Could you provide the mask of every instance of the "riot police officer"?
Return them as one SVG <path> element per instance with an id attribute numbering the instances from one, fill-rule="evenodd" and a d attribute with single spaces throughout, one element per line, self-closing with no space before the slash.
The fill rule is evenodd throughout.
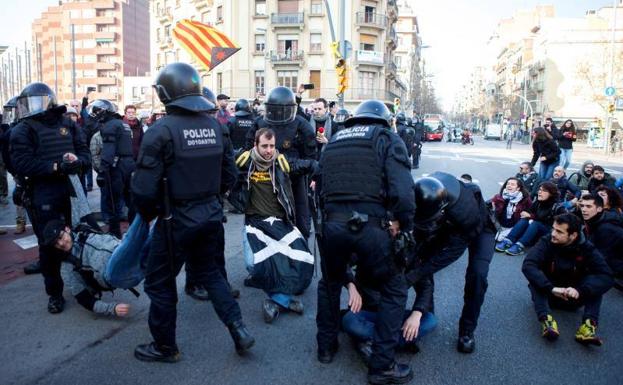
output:
<path id="1" fill-rule="evenodd" d="M 67 107 L 58 105 L 54 92 L 45 83 L 31 83 L 25 87 L 17 98 L 16 105 L 19 122 L 11 131 L 10 146 L 11 166 L 20 177 L 27 178 L 24 207 L 26 207 L 39 243 L 39 254 L 41 271 L 44 278 L 46 291 L 49 296 L 48 309 L 49 313 L 59 313 L 64 309 L 63 283 L 60 273 L 61 262 L 65 255 L 52 247 L 42 245 L 43 230 L 48 222 L 54 220 L 63 220 L 71 228 L 71 218 L 70 195 L 73 192 L 67 176 L 80 173 L 90 165 L 90 154 L 83 137 L 72 121 L 63 117 Z"/>
<path id="2" fill-rule="evenodd" d="M 235 153 L 238 154 L 245 144 L 246 136 L 248 131 L 256 127 L 256 122 L 248 100 L 245 99 L 241 99 L 236 102 L 234 117 L 230 118 L 228 124 L 231 140 Z"/>
<path id="3" fill-rule="evenodd" d="M 271 128 L 276 134 L 276 148 L 291 161 L 298 159 L 308 159 L 313 160 L 317 159 L 317 145 L 315 132 L 308 121 L 296 114 L 297 110 L 295 95 L 289 88 L 280 86 L 271 90 L 265 102 L 266 112 L 264 117 L 258 121 L 258 125 L 248 131 L 246 139 L 245 150 L 250 150 L 254 145 L 256 129 L 266 127 Z M 310 233 L 310 211 L 308 201 L 308 190 L 307 175 L 297 176 L 291 180 L 295 203 L 296 226 L 307 239 Z"/>
<path id="4" fill-rule="evenodd" d="M 336 126 L 333 131 L 334 134 L 344 128 L 344 123 L 349 116 L 349 114 L 348 110 L 342 108 L 337 110 L 335 115 L 335 119 L 334 120 L 336 124 Z"/>
<path id="5" fill-rule="evenodd" d="M 151 344 L 138 345 L 134 355 L 139 360 L 174 362 L 180 358 L 175 336 L 177 293 L 175 279 L 184 261 L 193 267 L 198 280 L 207 290 L 220 320 L 228 327 L 238 353 L 242 354 L 254 344 L 254 340 L 243 324 L 240 309 L 230 292 L 226 281 L 215 260 L 221 252 L 220 240 L 223 235 L 223 211 L 219 194 L 229 189 L 236 180 L 237 172 L 229 139 L 223 135 L 222 125 L 206 113 L 215 106 L 202 96 L 199 73 L 186 63 L 172 63 L 161 69 L 154 86 L 168 114 L 159 120 L 145 133 L 132 182 L 132 191 L 135 205 L 140 215 L 149 220 L 158 217 L 148 257 L 145 262 L 145 291 L 150 298 L 149 326 L 154 340 Z M 217 170 L 207 174 L 205 170 Z"/>
<path id="6" fill-rule="evenodd" d="M 324 221 L 321 235 L 321 253 L 323 276 L 318 285 L 317 343 L 319 362 L 330 363 L 337 350 L 337 335 L 339 328 L 339 309 L 341 288 L 345 281 L 348 259 L 352 254 L 357 254 L 357 274 L 359 279 L 380 292 L 382 297 L 373 344 L 373 356 L 369 364 L 368 379 L 371 383 L 401 383 L 409 381 L 414 374 L 407 365 L 397 364 L 394 359 L 407 295 L 407 287 L 403 275 L 393 258 L 391 237 L 387 229 L 387 211 L 391 213 L 404 236 L 412 230 L 414 206 L 413 184 L 406 148 L 398 136 L 389 130 L 391 117 L 388 108 L 380 101 L 368 100 L 359 105 L 353 117 L 345 121 L 345 128 L 332 137 L 321 155 L 318 185 Z"/>
<path id="7" fill-rule="evenodd" d="M 414 142 L 415 132 L 409 119 L 406 118 L 404 112 L 400 112 L 396 117 L 397 127 L 397 132 L 398 134 L 405 144 L 408 153 L 410 158 L 414 155 L 413 146 Z"/>
<path id="8" fill-rule="evenodd" d="M 414 139 L 412 157 L 412 168 L 417 169 L 419 168 L 419 163 L 421 155 L 422 149 L 422 142 L 424 134 L 424 126 L 422 122 L 419 118 L 415 117 L 412 121 L 412 125 L 414 130 Z"/>
<path id="9" fill-rule="evenodd" d="M 474 333 L 488 284 L 487 279 L 489 267 L 494 251 L 495 228 L 492 223 L 480 190 L 475 184 L 465 183 L 446 173 L 436 172 L 427 177 L 419 179 L 415 182 L 416 211 L 415 220 L 415 238 L 419 248 L 417 260 L 422 262 L 412 272 L 414 280 L 434 273 L 444 268 L 460 258 L 467 248 L 469 255 L 464 292 L 464 305 L 459 323 L 459 337 L 457 345 L 458 352 L 471 353 L 475 350 Z"/>
<path id="10" fill-rule="evenodd" d="M 134 211 L 130 194 L 130 178 L 135 166 L 132 148 L 132 132 L 129 126 L 124 125 L 115 105 L 108 100 L 98 99 L 91 103 L 87 108 L 90 118 L 99 123 L 103 145 L 102 149 L 100 169 L 98 171 L 98 180 L 101 185 L 102 193 L 110 203 L 104 207 L 110 207 L 109 219 L 110 217 L 109 232 L 121 239 L 120 223 L 123 216 L 123 203 L 127 205 L 129 223 L 133 221 Z"/>

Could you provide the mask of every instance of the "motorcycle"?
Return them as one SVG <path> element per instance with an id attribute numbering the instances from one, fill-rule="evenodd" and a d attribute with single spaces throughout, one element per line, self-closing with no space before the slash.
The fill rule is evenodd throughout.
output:
<path id="1" fill-rule="evenodd" d="M 461 137 L 461 142 L 464 146 L 465 145 L 469 144 L 474 145 L 474 142 L 471 134 L 470 133 L 466 133 L 464 132 Z"/>

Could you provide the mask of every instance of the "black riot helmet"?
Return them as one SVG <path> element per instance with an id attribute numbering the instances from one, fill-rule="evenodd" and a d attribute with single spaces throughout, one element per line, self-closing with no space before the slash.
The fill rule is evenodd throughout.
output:
<path id="1" fill-rule="evenodd" d="M 237 101 L 235 105 L 235 116 L 243 117 L 252 115 L 251 106 L 248 100 L 243 98 Z"/>
<path id="2" fill-rule="evenodd" d="M 90 117 L 97 121 L 99 121 L 107 117 L 117 115 L 117 106 L 108 100 L 104 99 L 96 99 L 87 106 L 86 110 Z"/>
<path id="3" fill-rule="evenodd" d="M 400 124 L 404 124 L 406 121 L 406 117 L 404 113 L 405 112 L 401 112 L 396 115 L 396 122 Z"/>
<path id="4" fill-rule="evenodd" d="M 367 100 L 363 102 L 355 109 L 354 116 L 345 121 L 345 127 L 351 127 L 357 124 L 366 124 L 379 123 L 384 125 L 387 127 L 391 127 L 391 114 L 388 108 L 383 102 L 376 100 Z"/>
<path id="5" fill-rule="evenodd" d="M 204 86 L 202 89 L 202 95 L 216 107 L 217 102 L 216 101 L 216 96 L 213 91 L 212 91 L 207 87 Z"/>
<path id="6" fill-rule="evenodd" d="M 191 111 L 199 112 L 202 111 L 208 111 L 214 108 L 214 104 L 208 101 L 202 94 L 201 80 L 197 71 L 189 64 L 177 62 L 165 66 L 159 73 L 156 79 L 154 86 L 160 100 L 165 106 L 176 106 Z"/>
<path id="7" fill-rule="evenodd" d="M 281 86 L 273 88 L 269 93 L 265 102 L 265 114 L 264 119 L 267 123 L 279 125 L 287 124 L 295 120 L 296 116 L 297 106 L 295 96 L 291 89 Z"/>
<path id="8" fill-rule="evenodd" d="M 343 123 L 349 117 L 349 113 L 348 110 L 342 108 L 337 111 L 335 115 L 335 119 L 334 119 L 336 123 Z"/>
<path id="9" fill-rule="evenodd" d="M 59 107 L 57 101 L 56 96 L 49 86 L 44 83 L 36 82 L 28 85 L 23 89 L 17 98 L 16 103 L 16 113 L 18 119 L 23 119 L 45 113 L 46 111 L 55 109 Z"/>
<path id="10" fill-rule="evenodd" d="M 412 118 L 406 118 L 406 125 L 412 127 L 413 127 L 413 122 Z"/>
<path id="11" fill-rule="evenodd" d="M 17 97 L 13 97 L 7 101 L 3 107 L 2 120 L 2 124 L 11 125 L 17 121 L 16 106 Z"/>
<path id="12" fill-rule="evenodd" d="M 414 189 L 416 205 L 415 222 L 421 225 L 434 221 L 442 215 L 443 209 L 448 205 L 447 195 L 447 191 L 445 187 L 438 179 L 431 177 L 423 177 L 415 181 Z"/>

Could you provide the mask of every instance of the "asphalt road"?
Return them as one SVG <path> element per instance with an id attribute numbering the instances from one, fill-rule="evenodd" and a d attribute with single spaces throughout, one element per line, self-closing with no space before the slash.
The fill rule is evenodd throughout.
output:
<path id="1" fill-rule="evenodd" d="M 114 297 L 132 304 L 131 317 L 122 320 L 97 317 L 82 309 L 67 292 L 67 309 L 59 315 L 49 315 L 46 310 L 47 299 L 40 276 L 23 277 L 0 287 L 0 381 L 5 384 L 124 384 L 128 383 L 169 384 L 361 384 L 366 382 L 365 369 L 344 334 L 340 338 L 341 349 L 331 365 L 317 363 L 315 351 L 315 322 L 316 278 L 302 297 L 307 310 L 303 316 L 284 314 L 270 326 L 263 322 L 260 308 L 264 293 L 241 285 L 245 275 L 241 250 L 242 215 L 230 215 L 226 228 L 226 246 L 227 266 L 232 283 L 242 291 L 240 302 L 245 322 L 256 338 L 256 345 L 246 357 L 237 356 L 227 331 L 217 318 L 210 304 L 198 302 L 183 294 L 179 295 L 177 339 L 183 358 L 178 364 L 150 364 L 137 361 L 133 356 L 134 346 L 150 341 L 146 319 L 149 300 L 143 295 L 137 299 L 127 292 L 117 291 Z M 420 343 L 421 352 L 415 355 L 399 355 L 399 361 L 410 363 L 416 374 L 413 384 L 620 384 L 623 373 L 623 325 L 620 320 L 623 308 L 623 294 L 612 289 L 604 298 L 599 332 L 606 342 L 601 348 L 586 348 L 576 343 L 573 338 L 582 313 L 554 312 L 561 331 L 561 338 L 554 344 L 541 339 L 539 326 L 533 311 L 526 281 L 520 270 L 522 258 L 496 254 L 490 266 L 488 291 L 476 334 L 477 348 L 473 355 L 456 353 L 457 324 L 461 309 L 466 257 L 436 275 L 435 300 L 439 327 Z M 475 146 L 445 143 L 425 143 L 421 169 L 413 171 L 415 177 L 441 170 L 457 175 L 468 173 L 479 182 L 487 198 L 497 192 L 501 182 L 516 172 L 518 162 L 529 157 L 526 145 L 507 152 L 501 142 L 484 142 L 478 137 Z M 622 165 L 611 164 L 607 167 L 615 173 L 623 171 Z M 178 291 L 182 293 L 184 278 L 182 273 L 178 279 Z"/>

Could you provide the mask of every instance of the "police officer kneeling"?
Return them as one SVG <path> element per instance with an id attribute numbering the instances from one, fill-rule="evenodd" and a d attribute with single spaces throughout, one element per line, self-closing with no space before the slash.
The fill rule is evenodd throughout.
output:
<path id="1" fill-rule="evenodd" d="M 318 361 L 325 363 L 331 362 L 338 346 L 340 292 L 346 276 L 348 259 L 354 252 L 357 256 L 357 274 L 366 284 L 376 288 L 382 296 L 373 343 L 373 353 L 368 372 L 368 380 L 373 384 L 409 382 L 413 375 L 411 369 L 406 365 L 396 363 L 395 358 L 407 295 L 407 288 L 404 276 L 393 260 L 391 236 L 384 225 L 387 221 L 387 210 L 398 220 L 402 232 L 407 233 L 412 230 L 414 207 L 413 183 L 406 148 L 398 136 L 389 130 L 390 112 L 384 104 L 375 100 L 368 100 L 359 105 L 353 118 L 347 120 L 343 129 L 333 136 L 323 151 L 320 162 L 320 179 L 318 183 L 324 220 L 321 241 L 323 276 L 318 285 L 318 304 L 317 325 Z"/>
<path id="2" fill-rule="evenodd" d="M 215 106 L 202 96 L 199 73 L 186 63 L 172 63 L 160 71 L 154 87 L 166 108 L 167 115 L 159 120 L 145 133 L 132 182 L 133 199 L 138 212 L 148 220 L 158 217 L 149 254 L 145 262 L 145 291 L 150 298 L 149 327 L 155 342 L 137 346 L 134 357 L 144 361 L 174 362 L 180 359 L 175 336 L 177 292 L 175 279 L 183 263 L 192 265 L 198 281 L 207 289 L 218 317 L 227 326 L 234 341 L 237 352 L 241 354 L 254 344 L 254 339 L 243 324 L 240 309 L 215 261 L 219 251 L 219 240 L 224 231 L 222 223 L 223 215 L 219 194 L 229 189 L 235 181 L 237 173 L 230 144 L 218 122 L 206 113 Z"/>

